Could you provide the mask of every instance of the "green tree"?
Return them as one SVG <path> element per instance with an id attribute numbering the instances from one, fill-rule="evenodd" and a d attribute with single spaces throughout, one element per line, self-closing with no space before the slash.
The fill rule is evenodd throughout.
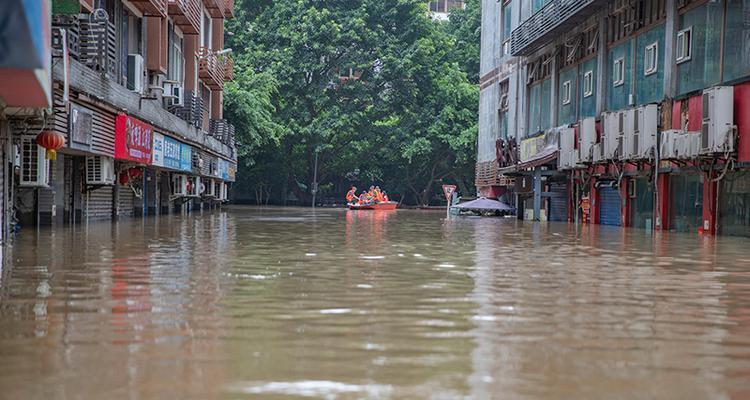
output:
<path id="1" fill-rule="evenodd" d="M 336 1 L 295 0 L 280 2 L 243 2 L 238 5 L 237 17 L 229 24 L 227 42 L 235 51 L 239 78 L 227 88 L 226 113 L 238 128 L 241 160 L 238 186 L 262 186 L 281 201 L 290 191 L 304 204 L 310 201 L 316 151 L 318 155 L 318 179 L 325 194 L 342 196 L 341 192 L 350 183 L 379 184 L 409 203 L 428 204 L 445 178 L 458 183 L 468 192 L 473 177 L 478 97 L 478 88 L 465 68 L 471 68 L 471 63 L 460 60 L 458 33 L 472 29 L 454 24 L 466 25 L 472 18 L 462 17 L 444 24 L 428 19 L 425 2 L 418 0 L 344 0 Z M 250 194 L 258 190 L 244 188 Z"/>

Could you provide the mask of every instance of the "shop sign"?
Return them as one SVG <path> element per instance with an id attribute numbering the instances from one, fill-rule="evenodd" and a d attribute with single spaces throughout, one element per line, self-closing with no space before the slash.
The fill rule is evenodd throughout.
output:
<path id="1" fill-rule="evenodd" d="M 220 159 L 218 161 L 218 172 L 217 177 L 218 177 L 224 180 L 229 180 L 229 164 L 226 160 Z"/>
<path id="2" fill-rule="evenodd" d="M 164 167 L 164 146 L 165 136 L 159 133 L 154 132 L 153 138 L 152 155 L 152 165 L 162 167 Z"/>
<path id="3" fill-rule="evenodd" d="M 115 132 L 115 159 L 131 161 L 142 164 L 150 164 L 152 156 L 153 134 L 153 126 L 127 115 L 121 114 L 116 117 Z"/>
<path id="4" fill-rule="evenodd" d="M 164 149 L 163 151 L 164 167 L 179 170 L 180 168 L 181 147 L 181 143 L 171 137 L 165 136 L 164 139 Z"/>
<path id="5" fill-rule="evenodd" d="M 80 150 L 88 151 L 91 149 L 92 131 L 94 111 L 77 104 L 71 103 L 69 118 L 69 147 Z"/>
<path id="6" fill-rule="evenodd" d="M 227 172 L 227 176 L 229 181 L 233 182 L 235 181 L 236 173 L 236 165 L 231 163 L 228 164 Z"/>
<path id="7" fill-rule="evenodd" d="M 179 169 L 184 171 L 191 172 L 192 170 L 192 146 L 188 145 L 184 143 L 180 143 L 180 164 Z"/>

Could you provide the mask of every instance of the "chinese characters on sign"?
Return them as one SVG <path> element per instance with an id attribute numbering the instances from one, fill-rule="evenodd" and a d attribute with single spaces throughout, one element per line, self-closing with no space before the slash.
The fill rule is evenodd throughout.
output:
<path id="1" fill-rule="evenodd" d="M 164 167 L 164 152 L 165 138 L 161 133 L 154 132 L 153 140 L 152 153 L 152 165 L 162 167 Z"/>
<path id="2" fill-rule="evenodd" d="M 153 137 L 153 130 L 152 126 L 134 118 L 123 114 L 117 116 L 115 127 L 115 159 L 131 161 L 142 164 L 151 164 Z"/>

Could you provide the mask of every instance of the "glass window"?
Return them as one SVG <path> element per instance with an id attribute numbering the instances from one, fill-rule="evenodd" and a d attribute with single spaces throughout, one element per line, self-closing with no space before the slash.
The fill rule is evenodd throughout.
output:
<path id="1" fill-rule="evenodd" d="M 721 182 L 720 204 L 719 227 L 721 234 L 730 235 L 750 237 L 750 176 L 745 172 L 735 172 L 733 173 L 728 173 Z"/>
<path id="2" fill-rule="evenodd" d="M 614 61 L 613 68 L 613 86 L 619 86 L 624 85 L 625 79 L 625 62 L 624 58 L 619 58 Z"/>
<path id="3" fill-rule="evenodd" d="M 727 3 L 723 67 L 724 71 L 724 82 L 732 81 L 750 76 L 750 26 L 748 18 L 750 15 L 750 0 L 728 0 Z"/>
<path id="4" fill-rule="evenodd" d="M 539 132 L 541 129 L 541 115 L 540 104 L 541 84 L 537 84 L 530 87 L 529 90 L 529 108 L 528 133 L 533 134 Z"/>
<path id="5" fill-rule="evenodd" d="M 577 119 L 577 109 L 575 99 L 576 93 L 576 80 L 578 73 L 577 67 L 573 67 L 560 71 L 559 78 L 560 84 L 558 106 L 558 125 L 563 125 L 575 123 Z"/>
<path id="6" fill-rule="evenodd" d="M 653 43 L 645 47 L 644 62 L 644 75 L 648 76 L 657 72 L 658 64 L 658 43 Z"/>
<path id="7" fill-rule="evenodd" d="M 632 51 L 633 41 L 630 40 L 610 49 L 608 57 L 609 63 L 612 67 L 607 80 L 609 86 L 607 92 L 607 110 L 618 110 L 626 108 L 630 105 L 632 90 L 631 86 L 633 62 L 632 61 Z"/>
<path id="8" fill-rule="evenodd" d="M 630 186 L 629 195 L 631 203 L 631 225 L 636 228 L 645 229 L 651 229 L 653 226 L 653 207 L 654 203 L 653 196 L 653 186 L 646 178 L 637 178 L 630 181 Z"/>
<path id="9" fill-rule="evenodd" d="M 682 95 L 704 89 L 720 82 L 721 39 L 723 11 L 723 2 L 710 2 L 686 12 L 679 17 L 679 32 L 684 32 L 681 46 L 678 46 L 678 55 L 684 58 L 677 66 L 678 94 Z M 729 41 L 736 45 L 736 40 Z"/>
<path id="10" fill-rule="evenodd" d="M 645 104 L 662 101 L 664 92 L 664 68 L 659 68 L 659 65 L 664 63 L 663 54 L 658 50 L 664 46 L 665 29 L 664 25 L 660 25 L 639 35 L 636 39 L 636 71 L 638 72 L 635 77 L 635 104 Z"/>
<path id="11" fill-rule="evenodd" d="M 687 28 L 678 32 L 677 36 L 676 53 L 676 61 L 678 64 L 690 60 L 691 56 L 691 49 L 692 45 L 691 38 L 691 34 L 692 28 Z"/>
<path id="12" fill-rule="evenodd" d="M 547 78 L 542 82 L 541 87 L 541 130 L 545 130 L 551 128 L 551 101 L 552 103 L 551 94 L 552 96 L 551 87 L 551 79 Z"/>
<path id="13" fill-rule="evenodd" d="M 581 78 L 581 94 L 579 95 L 580 110 L 579 117 L 583 118 L 596 116 L 596 80 L 598 67 L 596 57 L 583 63 L 580 68 L 582 72 Z"/>

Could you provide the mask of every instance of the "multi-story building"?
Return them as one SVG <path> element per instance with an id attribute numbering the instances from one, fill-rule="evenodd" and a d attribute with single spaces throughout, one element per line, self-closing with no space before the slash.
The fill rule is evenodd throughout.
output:
<path id="1" fill-rule="evenodd" d="M 464 1 L 452 0 L 437 0 L 428 2 L 428 8 L 431 16 L 438 20 L 448 20 L 451 10 L 458 8 L 463 9 L 465 5 Z"/>
<path id="2" fill-rule="evenodd" d="M 2 112 L 8 129 L 3 132 L 3 157 L 12 168 L 3 170 L 4 235 L 17 221 L 24 230 L 41 225 L 89 222 L 214 207 L 226 199 L 228 184 L 234 180 L 236 157 L 233 126 L 223 119 L 222 91 L 225 82 L 232 79 L 231 49 L 224 49 L 224 19 L 233 17 L 233 0 L 70 0 L 66 1 L 42 1 L 46 22 L 31 26 L 46 46 L 38 57 L 45 57 L 38 72 L 21 81 L 0 73 L 0 93 L 5 104 Z M 47 91 L 37 89 L 46 81 Z M 42 84 L 33 81 L 32 76 L 40 77 Z"/>
<path id="3" fill-rule="evenodd" d="M 750 27 L 743 21 L 750 8 L 745 2 L 725 0 L 505 0 L 484 0 L 483 5 L 480 129 L 476 183 L 483 195 L 506 195 L 509 201 L 515 201 L 521 217 L 538 220 L 577 221 L 651 229 L 728 234 L 750 236 L 750 128 L 750 52 Z"/>

